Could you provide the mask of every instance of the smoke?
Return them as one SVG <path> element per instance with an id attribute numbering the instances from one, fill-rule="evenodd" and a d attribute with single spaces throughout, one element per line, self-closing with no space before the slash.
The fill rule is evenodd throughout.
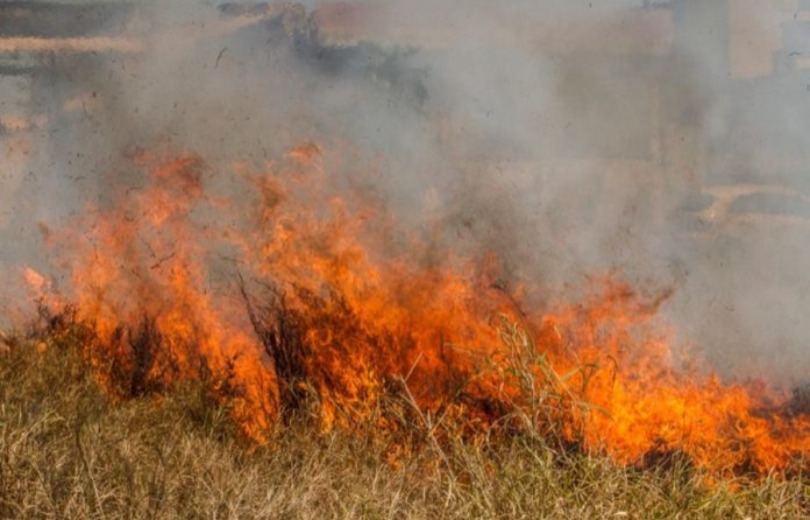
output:
<path id="1" fill-rule="evenodd" d="M 802 317 L 810 290 L 810 276 L 803 264 L 808 255 L 806 140 L 807 77 L 789 61 L 791 48 L 772 44 L 773 68 L 756 78 L 737 77 L 760 69 L 745 60 L 756 51 L 733 45 L 742 30 L 769 34 L 798 7 L 789 2 L 765 6 L 749 2 L 522 0 L 503 2 L 432 0 L 353 3 L 323 2 L 213 5 L 192 1 L 135 3 L 125 20 L 117 16 L 108 31 L 144 42 L 143 53 L 59 53 L 42 58 L 30 82 L 12 89 L 26 92 L 29 116 L 43 120 L 25 131 L 26 159 L 2 184 L 5 190 L 0 261 L 11 280 L 22 262 L 46 270 L 41 238 L 90 204 L 104 207 L 145 182 L 128 158 L 141 149 L 164 148 L 198 153 L 210 167 L 209 184 L 227 191 L 228 173 L 236 160 L 259 168 L 304 141 L 320 143 L 329 169 L 345 188 L 362 189 L 383 201 L 398 223 L 386 254 L 396 254 L 412 232 L 435 240 L 434 261 L 447 249 L 498 255 L 506 284 L 527 286 L 536 303 L 570 299 L 586 288 L 589 274 L 611 272 L 652 294 L 672 286 L 676 294 L 664 309 L 682 342 L 702 345 L 721 373 L 795 381 L 805 377 L 810 359 L 803 346 L 809 331 Z M 721 187 L 743 183 L 786 187 L 764 194 L 757 188 L 734 199 Z"/>

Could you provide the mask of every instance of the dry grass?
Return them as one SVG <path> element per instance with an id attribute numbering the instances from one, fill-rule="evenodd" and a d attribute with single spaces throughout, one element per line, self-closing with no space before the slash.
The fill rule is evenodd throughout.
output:
<path id="1" fill-rule="evenodd" d="M 677 461 L 654 470 L 621 469 L 603 459 L 550 447 L 541 438 L 523 435 L 488 443 L 449 442 L 440 446 L 428 443 L 395 465 L 385 462 L 390 450 L 383 442 L 345 433 L 320 434 L 302 419 L 280 430 L 266 447 L 249 446 L 234 430 L 227 411 L 213 404 L 202 385 L 179 387 L 166 394 L 114 402 L 97 386 L 69 339 L 52 340 L 21 340 L 0 352 L 0 517 L 7 518 L 408 518 L 797 518 L 810 516 L 810 482 L 801 476 L 786 480 L 774 476 L 759 482 L 722 482 L 708 488 L 703 477 Z"/>

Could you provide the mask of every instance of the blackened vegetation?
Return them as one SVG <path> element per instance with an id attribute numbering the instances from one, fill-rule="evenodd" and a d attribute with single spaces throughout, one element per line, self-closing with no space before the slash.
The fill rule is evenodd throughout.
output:
<path id="1" fill-rule="evenodd" d="M 309 354 L 304 336 L 304 328 L 301 318 L 288 308 L 284 294 L 272 287 L 266 287 L 266 296 L 261 303 L 253 302 L 245 287 L 244 280 L 240 277 L 240 289 L 253 328 L 271 361 L 275 370 L 278 383 L 282 417 L 288 417 L 290 412 L 300 410 L 308 395 L 306 383 L 307 381 L 306 358 Z"/>
<path id="2" fill-rule="evenodd" d="M 53 38 L 66 37 L 80 37 L 102 32 L 107 28 L 125 23 L 131 11 L 131 4 L 123 3 L 108 3 L 96 2 L 76 4 L 30 0 L 0 2 L 0 36 L 10 37 L 21 36 L 29 36 Z"/>
<path id="3" fill-rule="evenodd" d="M 113 368 L 117 368 L 118 378 L 123 382 L 128 382 L 127 393 L 131 396 L 136 396 L 161 390 L 160 379 L 153 376 L 153 371 L 160 366 L 161 372 L 172 372 L 177 373 L 179 369 L 173 359 L 167 355 L 163 349 L 163 340 L 153 319 L 145 315 L 137 327 L 129 327 L 119 326 L 116 330 L 113 341 L 119 351 L 128 353 L 129 363 L 113 363 Z M 158 361 L 160 357 L 164 358 L 163 362 Z"/>
<path id="4" fill-rule="evenodd" d="M 36 66 L 14 65 L 0 65 L 0 77 L 7 76 L 15 77 L 16 76 L 25 77 L 34 74 L 38 70 Z"/>
<path id="5" fill-rule="evenodd" d="M 89 328 L 78 326 L 77 309 L 73 306 L 67 306 L 59 312 L 54 312 L 44 301 L 38 301 L 36 318 L 28 331 L 27 337 L 35 341 L 44 341 L 56 339 L 56 344 L 62 344 L 64 339 L 69 338 L 79 344 L 91 335 Z"/>
<path id="6" fill-rule="evenodd" d="M 428 99 L 428 91 L 425 85 L 428 70 L 412 65 L 408 60 L 417 54 L 416 48 L 386 49 L 376 44 L 364 41 L 348 44 L 331 42 L 320 29 L 314 12 L 309 13 L 299 4 L 291 4 L 263 24 L 267 37 L 266 42 L 271 45 L 289 46 L 297 59 L 311 70 L 322 75 L 328 80 L 346 80 L 355 79 L 378 84 L 390 90 L 418 109 L 422 108 Z M 218 7 L 223 16 L 258 15 L 268 12 L 269 7 L 267 3 L 249 4 L 224 3 Z"/>
<path id="7" fill-rule="evenodd" d="M 259 284 L 261 294 L 251 294 L 240 276 L 240 289 L 253 327 L 275 370 L 279 391 L 282 421 L 289 422 L 319 403 L 333 400 L 337 413 L 346 414 L 349 424 L 353 423 L 352 410 L 343 409 L 341 397 L 352 396 L 354 390 L 347 387 L 346 377 L 374 377 L 382 390 L 382 400 L 375 403 L 373 396 L 359 395 L 360 401 L 378 407 L 377 412 L 408 424 L 423 422 L 425 412 L 440 418 L 451 405 L 463 404 L 480 413 L 482 418 L 490 419 L 505 416 L 509 407 L 470 386 L 470 375 L 454 358 L 450 347 L 442 344 L 439 349 L 440 374 L 433 374 L 435 369 L 425 369 L 411 358 L 414 354 L 413 341 L 407 331 L 368 330 L 338 291 L 326 289 L 322 295 L 300 286 L 292 286 L 293 296 L 270 284 Z M 375 373 L 361 375 L 358 360 L 373 368 Z M 432 410 L 422 410 L 417 403 L 434 403 Z M 291 306 L 292 296 L 296 304 Z"/>
<path id="8" fill-rule="evenodd" d="M 390 88 L 398 90 L 409 96 L 418 107 L 422 107 L 428 99 L 428 92 L 423 82 L 427 71 L 410 67 L 405 62 L 417 52 L 413 49 L 387 51 L 374 44 L 363 42 L 347 46 L 335 46 L 325 42 L 316 23 L 310 19 L 305 23 L 292 32 L 291 43 L 298 57 L 309 66 L 321 74 L 336 77 L 340 76 L 369 78 Z"/>
<path id="9" fill-rule="evenodd" d="M 234 378 L 232 365 L 223 377 L 215 379 L 205 357 L 198 352 L 193 345 L 184 345 L 182 367 L 176 351 L 169 346 L 158 328 L 156 318 L 146 315 L 134 324 L 119 324 L 108 343 L 103 343 L 97 332 L 96 323 L 80 319 L 75 306 L 69 305 L 57 312 L 40 302 L 38 306 L 38 317 L 28 334 L 32 340 L 44 342 L 51 348 L 80 351 L 85 364 L 100 380 L 103 386 L 116 397 L 127 399 L 169 392 L 178 382 L 190 380 L 200 383 L 207 389 L 213 401 L 221 402 L 222 398 L 235 396 L 238 391 L 231 382 Z"/>
<path id="10" fill-rule="evenodd" d="M 283 423 L 290 423 L 308 415 L 317 416 L 318 404 L 328 401 L 334 404 L 336 411 L 357 427 L 355 410 L 344 408 L 343 398 L 354 395 L 360 403 L 373 403 L 381 414 L 402 424 L 425 426 L 425 417 L 441 417 L 451 405 L 464 404 L 484 419 L 496 419 L 510 412 L 506 404 L 476 391 L 469 383 L 470 375 L 458 366 L 449 347 L 440 350 L 440 368 L 424 369 L 408 357 L 413 351 L 408 331 L 389 332 L 367 329 L 338 292 L 328 290 L 323 296 L 301 287 L 294 287 L 296 306 L 291 305 L 286 294 L 267 282 L 251 286 L 258 296 L 251 295 L 240 277 L 240 290 L 253 328 L 268 357 L 268 369 L 274 370 L 278 386 L 279 416 Z M 76 306 L 69 305 L 57 311 L 40 301 L 37 319 L 26 335 L 32 340 L 56 348 L 79 352 L 85 366 L 114 397 L 124 399 L 167 394 L 183 382 L 201 383 L 209 401 L 220 404 L 240 395 L 232 360 L 215 373 L 193 338 L 184 339 L 168 338 L 160 331 L 158 317 L 145 314 L 135 322 L 118 324 L 110 338 L 105 340 L 99 336 L 97 322 L 80 318 Z M 372 396 L 354 394 L 349 381 L 361 367 L 354 363 L 360 358 L 376 372 L 365 376 L 376 379 L 382 390 L 382 401 L 375 403 Z M 435 403 L 430 410 L 419 408 L 424 402 Z"/>
<path id="11" fill-rule="evenodd" d="M 227 2 L 219 5 L 218 8 L 221 14 L 227 16 L 255 16 L 262 15 L 268 12 L 270 4 L 266 2 L 248 3 L 239 3 Z"/>
<path id="12" fill-rule="evenodd" d="M 661 470 L 675 475 L 679 475 L 684 479 L 689 477 L 692 471 L 696 469 L 693 462 L 687 454 L 680 450 L 669 448 L 664 445 L 663 441 L 659 441 L 657 446 L 652 449 L 643 456 L 641 461 L 637 468 L 641 470 L 652 469 Z"/>
<path id="13" fill-rule="evenodd" d="M 788 415 L 792 416 L 803 415 L 810 415 L 810 382 L 795 387 L 792 392 L 792 397 L 787 407 Z"/>

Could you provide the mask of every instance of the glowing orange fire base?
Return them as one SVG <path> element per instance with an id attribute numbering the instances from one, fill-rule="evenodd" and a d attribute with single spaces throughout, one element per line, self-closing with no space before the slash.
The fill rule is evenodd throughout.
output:
<path id="1" fill-rule="evenodd" d="M 308 399 L 317 400 L 320 426 L 325 429 L 370 424 L 384 431 L 397 426 L 379 412 L 386 400 L 397 394 L 424 417 L 464 435 L 529 431 L 558 435 L 588 451 L 606 454 L 621 464 L 644 464 L 657 454 L 682 453 L 698 466 L 717 473 L 803 469 L 810 451 L 810 416 L 789 412 L 785 398 L 763 387 L 724 384 L 719 378 L 676 369 L 669 344 L 654 316 L 661 301 L 645 303 L 625 285 L 605 279 L 595 298 L 548 313 L 524 308 L 520 298 L 492 282 L 493 259 L 478 263 L 450 256 L 437 263 L 422 260 L 419 240 L 409 245 L 410 254 L 383 254 L 369 244 L 385 243 L 387 215 L 366 200 L 332 196 L 317 145 L 305 145 L 289 153 L 281 163 L 255 174 L 240 166 L 233 176 L 235 196 L 208 195 L 202 182 L 208 166 L 190 154 L 165 163 L 143 153 L 135 161 L 150 172 L 148 187 L 123 197 L 114 210 L 98 209 L 52 243 L 55 255 L 69 261 L 72 287 L 55 295 L 44 278 L 29 269 L 27 277 L 51 312 L 71 314 L 85 332 L 84 354 L 103 384 L 118 395 L 134 395 L 162 389 L 184 380 L 204 378 L 247 435 L 260 443 L 285 414 Z"/>

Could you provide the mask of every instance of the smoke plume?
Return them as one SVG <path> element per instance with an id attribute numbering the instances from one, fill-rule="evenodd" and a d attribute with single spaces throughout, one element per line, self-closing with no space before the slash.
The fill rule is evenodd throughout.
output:
<path id="1" fill-rule="evenodd" d="M 259 169 L 305 141 L 319 144 L 337 192 L 360 192 L 386 206 L 394 223 L 379 255 L 401 255 L 414 234 L 432 244 L 414 262 L 443 262 L 447 251 L 499 257 L 502 284 L 526 287 L 526 298 L 538 304 L 574 299 L 588 289 L 589 275 L 610 273 L 651 294 L 675 290 L 663 310 L 683 344 L 699 344 L 721 373 L 793 383 L 805 379 L 810 362 L 805 343 L 810 334 L 803 312 L 809 303 L 810 197 L 806 173 L 808 81 L 799 64 L 802 37 L 782 41 L 781 25 L 802 7 L 797 3 L 599 0 L 516 0 L 505 2 L 433 0 L 374 2 L 231 3 L 218 5 L 189 1 L 132 3 L 125 15 L 92 18 L 106 24 L 102 35 L 132 43 L 133 48 L 35 51 L 30 75 L 9 80 L 0 89 L 25 121 L 3 120 L 7 157 L 3 179 L 0 258 L 5 285 L 10 288 L 25 263 L 60 280 L 59 253 L 45 247 L 52 232 L 88 207 L 104 208 L 143 188 L 145 180 L 131 159 L 142 150 L 162 149 L 195 153 L 207 164 L 206 185 L 216 193 L 231 194 L 234 163 Z M 741 31 L 770 43 L 766 50 L 735 45 Z M 18 305 L 20 292 L 3 297 Z"/>

